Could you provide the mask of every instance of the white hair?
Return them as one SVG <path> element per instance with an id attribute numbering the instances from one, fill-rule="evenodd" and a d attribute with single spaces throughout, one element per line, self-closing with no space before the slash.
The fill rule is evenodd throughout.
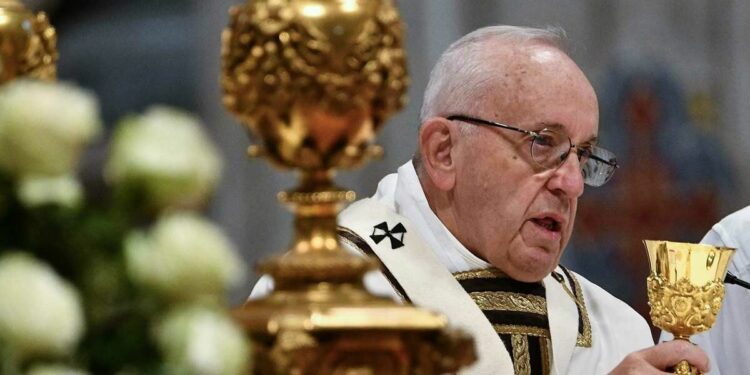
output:
<path id="1" fill-rule="evenodd" d="M 420 124 L 431 117 L 471 111 L 475 105 L 480 104 L 477 99 L 485 95 L 488 86 L 498 82 L 494 79 L 503 73 L 498 68 L 499 63 L 490 59 L 492 51 L 485 43 L 489 41 L 505 41 L 520 44 L 531 42 L 548 44 L 565 52 L 565 32 L 561 28 L 549 27 L 544 29 L 501 25 L 482 28 L 471 32 L 455 42 L 442 54 L 431 72 L 429 81 L 426 87 L 420 114 Z"/>
<path id="2" fill-rule="evenodd" d="M 497 68 L 503 63 L 491 60 L 493 49 L 485 44 L 490 41 L 522 44 L 530 42 L 549 45 L 567 53 L 565 46 L 566 36 L 563 29 L 556 27 L 548 27 L 544 29 L 503 25 L 497 25 L 478 29 L 464 36 L 455 42 L 442 54 L 431 72 L 429 81 L 426 88 L 420 113 L 420 126 L 431 117 L 455 114 L 472 114 L 477 106 L 484 104 L 482 99 L 497 83 L 496 78 L 503 75 L 502 70 Z M 423 172 L 420 147 L 417 141 L 417 149 L 413 157 L 413 162 L 419 175 Z M 476 129 L 474 125 L 462 124 L 458 129 L 463 136 L 471 135 Z"/>

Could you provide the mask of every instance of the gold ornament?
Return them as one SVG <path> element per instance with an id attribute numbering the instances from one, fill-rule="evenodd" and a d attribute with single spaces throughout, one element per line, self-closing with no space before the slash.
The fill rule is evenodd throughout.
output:
<path id="1" fill-rule="evenodd" d="M 256 374 L 435 374 L 455 371 L 475 360 L 471 339 L 461 333 L 446 330 L 447 322 L 441 315 L 373 296 L 365 290 L 362 281 L 364 274 L 378 265 L 374 260 L 355 256 L 342 249 L 338 240 L 336 216 L 345 204 L 354 200 L 354 192 L 336 188 L 333 183 L 334 169 L 352 168 L 382 154 L 382 148 L 373 144 L 375 133 L 393 113 L 403 107 L 408 80 L 402 43 L 403 27 L 391 0 L 252 0 L 231 9 L 229 26 L 223 33 L 221 82 L 224 104 L 260 143 L 247 149 L 250 156 L 265 156 L 273 165 L 300 171 L 301 185 L 294 190 L 280 193 L 278 199 L 295 213 L 294 238 L 288 253 L 259 263 L 258 270 L 274 277 L 275 291 L 266 298 L 246 303 L 236 314 L 254 342 Z"/>
<path id="2" fill-rule="evenodd" d="M 23 76 L 40 79 L 51 80 L 56 78 L 56 63 L 59 56 L 56 48 L 57 38 L 55 30 L 50 24 L 45 13 L 41 12 L 34 14 L 27 9 L 17 0 L 0 0 L 0 83 L 6 82 L 15 78 Z"/>
<path id="3" fill-rule="evenodd" d="M 650 316 L 653 324 L 673 334 L 675 339 L 689 341 L 690 336 L 710 329 L 714 323 L 721 306 L 724 295 L 724 279 L 734 249 L 709 245 L 645 240 L 644 242 L 649 254 L 651 273 L 647 279 L 647 294 L 651 309 Z M 674 369 L 674 374 L 685 375 L 699 374 L 698 370 L 685 361 L 681 361 Z"/>
<path id="4" fill-rule="evenodd" d="M 264 144 L 261 152 L 277 165 L 308 170 L 356 167 L 382 151 L 372 145 L 375 133 L 389 116 L 404 106 L 408 80 L 402 43 L 403 27 L 396 11 L 389 1 L 320 1 L 269 0 L 248 2 L 244 7 L 233 7 L 230 11 L 230 25 L 223 35 L 221 83 L 224 91 L 224 103 Z"/>

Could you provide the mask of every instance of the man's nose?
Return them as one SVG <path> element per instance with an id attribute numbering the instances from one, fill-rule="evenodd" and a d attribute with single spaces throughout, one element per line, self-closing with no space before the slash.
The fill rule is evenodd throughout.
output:
<path id="1" fill-rule="evenodd" d="M 572 149 L 563 162 L 554 172 L 547 184 L 550 189 L 564 194 L 568 197 L 572 197 L 576 198 L 581 196 L 584 190 L 584 180 L 579 159 L 576 151 Z"/>

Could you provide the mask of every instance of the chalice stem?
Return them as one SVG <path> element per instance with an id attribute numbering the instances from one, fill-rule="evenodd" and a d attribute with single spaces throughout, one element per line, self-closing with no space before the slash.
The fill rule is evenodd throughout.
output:
<path id="1" fill-rule="evenodd" d="M 683 361 L 678 362 L 674 369 L 674 374 L 679 375 L 700 375 L 702 374 L 697 368 L 693 366 L 686 360 L 681 360 Z M 689 342 L 689 336 L 675 335 L 675 340 L 683 340 Z"/>

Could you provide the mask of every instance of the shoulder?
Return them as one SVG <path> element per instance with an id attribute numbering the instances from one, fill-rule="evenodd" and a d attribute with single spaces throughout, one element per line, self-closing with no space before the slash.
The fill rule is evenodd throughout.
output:
<path id="1" fill-rule="evenodd" d="M 394 211 L 393 207 L 386 202 L 373 197 L 362 199 L 353 203 L 338 215 L 338 221 L 339 228 L 343 228 L 363 238 L 367 237 L 370 235 L 383 234 L 398 225 L 402 227 L 409 226 L 408 221 Z M 408 230 L 404 228 L 405 231 L 411 232 L 410 227 Z"/>
<path id="2" fill-rule="evenodd" d="M 356 219 L 362 216 L 366 217 L 370 217 L 387 214 L 395 214 L 395 211 L 393 207 L 389 202 L 378 199 L 375 197 L 359 199 L 340 212 L 338 216 L 339 223 Z"/>
<path id="3" fill-rule="evenodd" d="M 735 212 L 727 216 L 721 220 L 721 223 L 727 222 L 729 223 L 733 222 L 737 222 L 750 223 L 750 206 L 748 206 Z"/>
<path id="4" fill-rule="evenodd" d="M 703 241 L 717 245 L 722 245 L 734 247 L 738 247 L 742 244 L 746 245 L 750 243 L 750 232 L 746 228 L 750 227 L 750 205 L 727 216 L 713 226 L 711 230 L 706 236 Z"/>
<path id="5" fill-rule="evenodd" d="M 727 216 L 713 226 L 712 228 L 700 242 L 718 246 L 725 246 L 738 249 L 733 257 L 731 262 L 733 266 L 731 272 L 748 273 L 750 266 L 750 231 L 746 228 L 750 228 L 750 205 Z"/>
<path id="6" fill-rule="evenodd" d="M 398 281 L 384 264 L 372 246 L 389 236 L 393 236 L 400 226 L 404 233 L 407 232 L 398 215 L 374 198 L 366 198 L 353 204 L 339 216 L 337 231 L 341 245 L 350 252 L 362 256 L 369 256 L 376 260 L 378 265 L 378 271 L 371 271 L 365 278 L 365 283 L 370 291 L 377 295 L 388 297 L 397 300 L 407 300 L 405 292 Z"/>
<path id="7" fill-rule="evenodd" d="M 718 236 L 722 243 L 716 245 L 723 245 L 736 247 L 742 244 L 747 245 L 750 241 L 750 233 L 747 229 L 750 224 L 750 206 L 749 206 L 727 216 L 713 226 L 707 237 L 713 232 Z"/>
<path id="8" fill-rule="evenodd" d="M 421 194 L 421 185 L 412 164 L 411 159 L 401 166 L 396 173 L 388 174 L 379 181 L 376 191 L 372 197 L 358 200 L 342 211 L 338 218 L 346 218 L 354 214 L 362 214 L 372 216 L 379 214 L 387 213 L 392 214 L 401 213 L 398 196 L 417 192 Z"/>

